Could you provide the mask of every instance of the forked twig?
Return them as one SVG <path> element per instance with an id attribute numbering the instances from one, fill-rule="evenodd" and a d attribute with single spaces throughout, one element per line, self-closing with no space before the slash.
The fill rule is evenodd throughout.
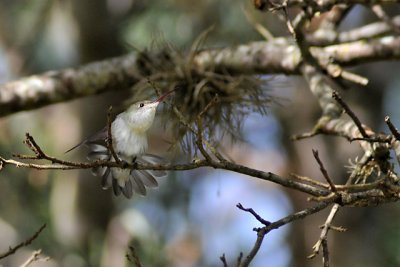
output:
<path id="1" fill-rule="evenodd" d="M 34 251 L 30 257 L 21 265 L 18 267 L 28 267 L 31 263 L 36 262 L 44 262 L 50 260 L 50 257 L 40 257 L 42 251 L 40 249 L 35 251 Z"/>
<path id="2" fill-rule="evenodd" d="M 315 245 L 313 247 L 313 253 L 307 257 L 310 258 L 310 259 L 315 257 L 319 252 L 324 241 L 325 242 L 326 242 L 328 233 L 330 228 L 331 228 L 331 224 L 334 218 L 340 207 L 340 205 L 338 204 L 334 204 L 324 224 L 319 238 Z M 326 243 L 325 246 L 326 247 L 323 247 L 323 253 L 328 253 L 324 251 L 324 248 L 328 248 Z"/>
<path id="3" fill-rule="evenodd" d="M 241 203 L 239 203 L 235 206 L 238 208 L 243 211 L 251 213 L 258 221 L 266 226 L 270 225 L 272 223 L 264 219 L 251 208 L 244 208 Z"/>
<path id="4" fill-rule="evenodd" d="M 317 205 L 289 215 L 281 219 L 271 223 L 261 228 L 254 229 L 257 233 L 257 238 L 253 247 L 247 256 L 245 257 L 240 266 L 245 267 L 249 266 L 251 262 L 260 249 L 261 245 L 266 234 L 275 229 L 277 229 L 287 224 L 300 219 L 304 218 L 320 211 L 324 209 L 332 203 L 332 199 L 331 201 L 324 202 L 317 204 Z"/>
<path id="5" fill-rule="evenodd" d="M 220 256 L 220 260 L 222 261 L 223 265 L 223 267 L 228 267 L 228 264 L 226 260 L 225 254 L 222 254 L 222 256 Z"/>
<path id="6" fill-rule="evenodd" d="M 384 10 L 381 5 L 377 4 L 371 7 L 372 11 L 374 12 L 376 16 L 388 25 L 396 34 L 400 34 L 400 28 L 394 23 L 390 17 Z"/>

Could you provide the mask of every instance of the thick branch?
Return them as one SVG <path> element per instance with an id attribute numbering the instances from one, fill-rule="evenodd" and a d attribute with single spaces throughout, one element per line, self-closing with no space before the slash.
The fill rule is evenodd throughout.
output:
<path id="1" fill-rule="evenodd" d="M 314 34 L 307 36 L 307 41 L 312 45 L 318 46 L 327 45 L 331 45 L 334 43 L 342 43 L 351 42 L 369 39 L 389 34 L 393 31 L 391 26 L 384 22 L 379 21 L 358 28 L 343 32 L 340 32 L 336 30 L 328 33 L 321 30 L 319 30 Z M 400 16 L 395 16 L 391 21 L 392 24 L 398 27 L 400 26 Z"/>
<path id="2" fill-rule="evenodd" d="M 139 57 L 137 53 L 131 53 L 123 56 L 93 63 L 74 69 L 66 69 L 58 71 L 52 71 L 41 74 L 28 77 L 12 82 L 0 86 L 0 116 L 6 115 L 25 110 L 35 109 L 40 107 L 81 97 L 98 94 L 107 91 L 126 89 L 133 84 L 137 82 L 140 76 Z"/>
<path id="3" fill-rule="evenodd" d="M 0 117 L 20 111 L 33 109 L 56 103 L 109 91 L 129 88 L 140 80 L 142 72 L 149 71 L 143 69 L 143 57 L 137 52 L 133 52 L 124 56 L 86 65 L 76 69 L 67 69 L 59 71 L 54 71 L 32 76 L 0 86 Z M 203 50 L 195 55 L 192 62 L 199 71 L 210 70 L 223 73 L 238 74 L 269 74 L 273 73 L 294 74 L 300 74 L 299 67 L 301 56 L 297 46 L 286 38 L 278 38 L 268 42 L 254 42 L 243 45 L 218 49 Z M 312 54 L 322 62 L 332 60 L 336 63 L 349 66 L 368 61 L 376 61 L 386 59 L 395 59 L 400 57 L 400 37 L 384 37 L 370 40 L 369 42 L 361 41 L 312 49 Z"/>

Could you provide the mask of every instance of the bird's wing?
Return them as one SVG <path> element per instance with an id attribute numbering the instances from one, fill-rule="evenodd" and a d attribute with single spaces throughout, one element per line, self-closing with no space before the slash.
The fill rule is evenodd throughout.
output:
<path id="1" fill-rule="evenodd" d="M 151 164 L 155 165 L 160 164 L 165 164 L 166 162 L 167 161 L 163 158 L 159 156 L 151 154 L 145 154 L 137 158 L 137 161 L 140 163 Z M 163 170 L 147 170 L 145 171 L 149 173 L 153 176 L 159 178 L 167 176 L 167 172 Z"/>
<path id="2" fill-rule="evenodd" d="M 156 188 L 158 185 L 156 178 L 165 177 L 168 172 L 161 170 L 133 170 L 129 173 L 129 177 L 123 186 L 119 184 L 117 179 L 113 175 L 112 168 L 99 166 L 92 169 L 92 173 L 96 176 L 100 176 L 102 188 L 105 189 L 112 187 L 114 195 L 118 196 L 122 193 L 126 198 L 131 198 L 134 192 L 137 194 L 144 196 L 147 192 L 146 188 Z M 111 154 L 106 145 L 107 131 L 106 127 L 101 130 L 67 151 L 68 152 L 83 145 L 87 145 L 90 150 L 87 156 L 88 160 L 113 160 Z M 161 157 L 150 154 L 145 154 L 137 156 L 136 161 L 143 164 L 161 164 L 167 162 Z M 123 160 L 130 160 L 125 158 L 120 158 Z"/>
<path id="3" fill-rule="evenodd" d="M 82 141 L 76 145 L 65 152 L 66 153 L 67 153 L 83 145 L 87 144 L 104 143 L 108 135 L 107 127 L 104 127 L 104 128 L 95 133 Z"/>

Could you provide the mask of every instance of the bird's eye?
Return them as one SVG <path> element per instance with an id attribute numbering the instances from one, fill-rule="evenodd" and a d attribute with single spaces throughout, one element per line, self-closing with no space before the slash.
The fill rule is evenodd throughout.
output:
<path id="1" fill-rule="evenodd" d="M 144 105 L 144 103 L 140 103 L 139 106 L 139 107 L 143 107 Z"/>

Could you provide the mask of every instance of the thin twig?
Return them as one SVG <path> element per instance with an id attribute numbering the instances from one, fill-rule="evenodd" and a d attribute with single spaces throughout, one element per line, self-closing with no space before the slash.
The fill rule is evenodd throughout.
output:
<path id="1" fill-rule="evenodd" d="M 328 246 L 327 239 L 323 239 L 322 242 L 322 248 L 323 254 L 322 258 L 323 264 L 324 267 L 328 267 L 330 266 L 329 261 L 329 251 Z"/>
<path id="2" fill-rule="evenodd" d="M 49 258 L 51 257 L 40 257 L 41 253 L 41 249 L 34 251 L 30 257 L 19 267 L 28 267 L 31 263 L 36 262 L 45 262 L 51 259 Z"/>
<path id="3" fill-rule="evenodd" d="M 238 208 L 243 211 L 251 213 L 258 221 L 266 226 L 270 225 L 272 223 L 264 219 L 251 208 L 244 208 L 241 203 L 239 203 L 235 206 Z"/>
<path id="4" fill-rule="evenodd" d="M 129 246 L 129 251 L 126 255 L 127 260 L 132 263 L 133 263 L 135 267 L 140 267 L 142 266 L 140 262 L 140 260 L 136 252 L 136 250 L 134 246 Z"/>
<path id="5" fill-rule="evenodd" d="M 336 226 L 330 225 L 329 228 L 334 231 L 341 232 L 346 232 L 347 230 L 347 229 L 341 226 Z"/>
<path id="6" fill-rule="evenodd" d="M 45 157 L 45 153 L 43 151 L 33 138 L 29 133 L 27 133 L 25 134 L 26 138 L 24 141 L 24 142 L 28 147 L 29 148 L 35 153 L 38 158 L 43 158 Z"/>
<path id="7" fill-rule="evenodd" d="M 253 247 L 249 253 L 244 259 L 241 265 L 239 266 L 244 267 L 245 267 L 249 266 L 251 262 L 254 258 L 258 252 L 262 244 L 264 238 L 267 233 L 269 232 L 266 227 L 263 227 L 259 229 L 255 229 L 257 230 L 257 238 Z"/>
<path id="8" fill-rule="evenodd" d="M 255 18 L 244 8 L 242 8 L 244 14 L 247 20 L 253 27 L 264 39 L 268 41 L 272 41 L 274 38 L 274 37 L 270 31 L 261 24 L 257 22 Z"/>
<path id="9" fill-rule="evenodd" d="M 360 85 L 365 86 L 368 84 L 369 80 L 366 78 L 362 76 L 343 69 L 340 65 L 336 64 L 333 64 L 329 62 L 324 64 L 323 64 L 325 69 L 332 78 L 336 79 L 340 77 L 341 78 Z"/>
<path id="10" fill-rule="evenodd" d="M 253 247 L 249 253 L 244 259 L 240 266 L 245 267 L 249 266 L 251 262 L 254 258 L 260 248 L 264 238 L 266 234 L 273 230 L 292 222 L 303 218 L 309 216 L 322 210 L 328 206 L 333 202 L 327 201 L 329 202 L 324 202 L 317 204 L 317 205 L 289 215 L 277 221 L 271 223 L 267 226 L 257 229 L 257 238 L 255 243 Z"/>
<path id="11" fill-rule="evenodd" d="M 183 115 L 176 106 L 173 105 L 172 107 L 173 111 L 181 123 L 190 130 L 193 134 L 197 135 L 197 132 L 187 121 Z M 210 142 L 207 141 L 203 139 L 204 144 L 206 145 L 208 149 L 212 152 L 217 159 L 222 162 L 226 161 L 226 159 L 218 152 L 216 148 L 211 145 Z"/>
<path id="12" fill-rule="evenodd" d="M 391 121 L 389 116 L 386 116 L 385 119 L 385 121 L 393 135 L 396 139 L 400 141 L 400 132 L 398 130 Z"/>
<path id="13" fill-rule="evenodd" d="M 290 140 L 295 141 L 300 140 L 313 137 L 321 133 L 317 131 L 311 131 L 313 132 L 309 132 L 295 135 L 291 136 Z"/>
<path id="14" fill-rule="evenodd" d="M 9 256 L 9 255 L 13 254 L 19 249 L 22 247 L 30 245 L 40 234 L 45 228 L 47 224 L 43 224 L 34 234 L 34 235 L 14 247 L 10 247 L 8 251 L 4 253 L 0 254 L 0 259 L 2 259 Z"/>
<path id="15" fill-rule="evenodd" d="M 298 180 L 315 185 L 328 189 L 330 188 L 329 184 L 324 183 L 313 179 L 308 177 L 299 175 L 294 173 L 290 173 L 290 176 Z"/>
<path id="16" fill-rule="evenodd" d="M 330 188 L 332 192 L 336 192 L 337 191 L 335 185 L 329 175 L 322 162 L 319 157 L 318 151 L 313 149 L 312 151 L 313 155 L 317 162 L 320 168 L 320 170 L 326 180 L 330 186 Z"/>
<path id="17" fill-rule="evenodd" d="M 332 221 L 334 218 L 340 207 L 340 205 L 339 204 L 335 204 L 332 208 L 325 222 L 319 238 L 315 245 L 313 247 L 313 253 L 307 257 L 309 258 L 313 258 L 319 253 L 323 240 L 325 240 L 327 239 L 327 235 L 329 231 Z"/>
<path id="18" fill-rule="evenodd" d="M 222 261 L 224 267 L 228 267 L 228 266 L 225 255 L 226 254 L 222 254 L 222 256 L 220 256 L 220 260 Z"/>
<path id="19" fill-rule="evenodd" d="M 212 100 L 213 101 L 210 101 L 198 115 L 196 120 L 197 122 L 196 142 L 198 148 L 207 161 L 212 161 L 211 157 L 210 156 L 206 150 L 204 148 L 203 143 L 204 145 L 203 134 L 204 130 L 203 127 L 203 123 L 202 119 L 203 115 L 211 108 L 211 106 L 218 102 L 218 95 L 216 94 Z"/>
<path id="20" fill-rule="evenodd" d="M 328 190 L 313 185 L 309 185 L 289 179 L 281 177 L 271 172 L 265 172 L 250 168 L 242 165 L 227 161 L 218 161 L 212 160 L 210 163 L 205 160 L 199 160 L 194 162 L 183 164 L 144 164 L 140 163 L 130 164 L 117 164 L 119 163 L 104 160 L 100 160 L 92 162 L 73 162 L 61 160 L 44 154 L 43 159 L 51 161 L 54 164 L 43 164 L 27 163 L 10 159 L 5 159 L 0 156 L 0 161 L 2 162 L 3 168 L 7 165 L 13 165 L 17 167 L 32 168 L 40 170 L 53 170 L 58 169 L 62 170 L 83 169 L 90 169 L 96 167 L 113 167 L 125 169 L 152 170 L 174 170 L 179 171 L 195 169 L 203 167 L 209 167 L 228 170 L 271 181 L 289 188 L 294 188 L 300 191 L 308 193 L 314 196 L 323 196 L 329 194 Z"/>
<path id="21" fill-rule="evenodd" d="M 392 139 L 390 136 L 378 137 L 380 136 L 376 136 L 374 137 L 367 138 L 359 137 L 351 138 L 347 138 L 350 142 L 357 141 L 365 141 L 371 143 L 383 143 L 390 144 Z"/>
<path id="22" fill-rule="evenodd" d="M 290 19 L 289 14 L 288 16 L 288 11 L 286 6 L 284 6 L 283 9 L 282 8 L 285 18 L 287 27 L 290 33 L 291 34 L 292 34 L 295 39 L 297 39 L 295 30 Z M 300 11 L 303 13 L 304 13 L 304 11 Z"/>
<path id="23" fill-rule="evenodd" d="M 335 91 L 332 94 L 333 99 L 335 99 L 342 107 L 348 115 L 349 115 L 356 125 L 359 131 L 364 138 L 369 138 L 369 136 L 366 132 L 361 123 L 359 119 L 349 107 L 342 99 L 339 94 Z"/>
<path id="24" fill-rule="evenodd" d="M 199 116 L 197 119 L 197 129 L 196 140 L 196 144 L 201 153 L 208 162 L 211 162 L 212 160 L 211 156 L 208 153 L 204 148 L 203 143 L 204 143 L 203 138 L 203 133 L 202 135 L 203 129 L 202 122 L 202 118 Z"/>
<path id="25" fill-rule="evenodd" d="M 237 257 L 237 262 L 236 267 L 240 267 L 243 257 L 243 252 L 240 252 L 238 258 Z"/>
<path id="26" fill-rule="evenodd" d="M 388 25 L 396 34 L 400 34 L 400 28 L 394 23 L 390 17 L 384 10 L 381 5 L 376 4 L 371 7 L 372 11 L 374 12 L 376 16 Z"/>
<path id="27" fill-rule="evenodd" d="M 203 110 L 199 113 L 198 118 L 203 116 L 211 107 L 217 103 L 218 103 L 219 99 L 219 98 L 218 94 L 215 94 L 215 95 L 211 101 L 203 108 Z"/>
<path id="28" fill-rule="evenodd" d="M 107 117 L 107 147 L 115 161 L 115 162 L 119 164 L 121 161 L 115 151 L 113 145 L 112 130 L 112 106 L 110 106 L 108 110 Z"/>

